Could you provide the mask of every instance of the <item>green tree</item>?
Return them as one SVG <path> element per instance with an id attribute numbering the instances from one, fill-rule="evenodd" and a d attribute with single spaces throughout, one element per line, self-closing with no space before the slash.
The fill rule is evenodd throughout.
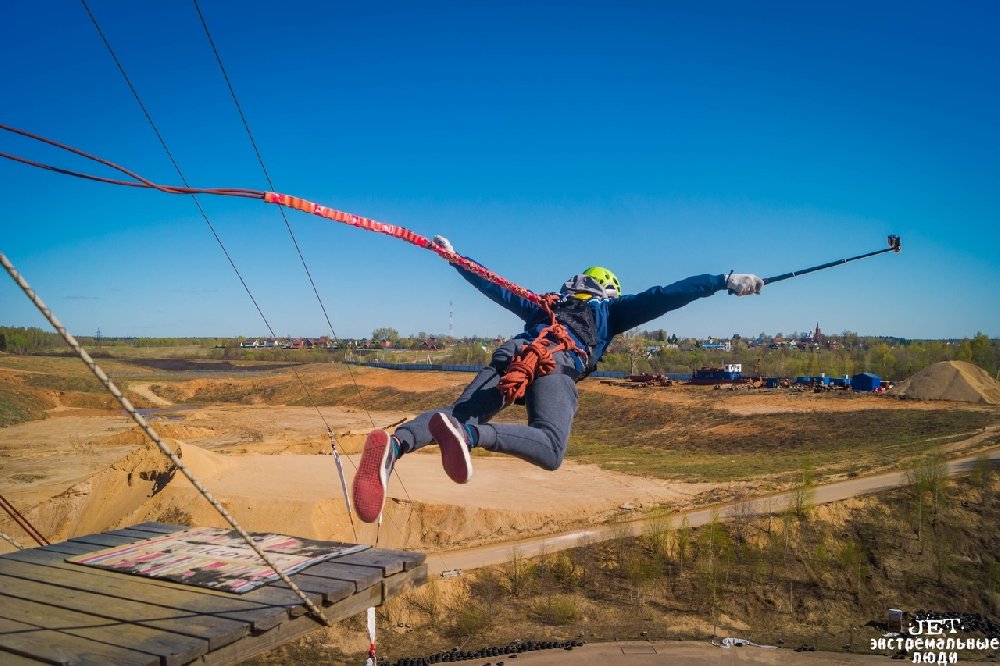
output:
<path id="1" fill-rule="evenodd" d="M 380 342 L 389 341 L 393 343 L 397 342 L 399 339 L 399 334 L 397 330 L 390 327 L 381 327 L 375 329 L 372 334 L 372 341 L 382 343 Z"/>
<path id="2" fill-rule="evenodd" d="M 962 340 L 956 353 L 955 360 L 970 362 L 973 362 L 973 350 L 972 343 L 967 338 Z"/>
<path id="3" fill-rule="evenodd" d="M 993 365 L 993 349 L 989 337 L 979 331 L 970 343 L 971 351 L 971 362 L 980 367 L 989 370 Z"/>

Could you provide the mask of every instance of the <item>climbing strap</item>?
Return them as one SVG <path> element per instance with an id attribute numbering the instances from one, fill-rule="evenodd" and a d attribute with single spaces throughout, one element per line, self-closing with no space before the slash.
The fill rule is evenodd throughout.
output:
<path id="1" fill-rule="evenodd" d="M 589 356 L 585 351 L 579 348 L 564 326 L 557 321 L 553 306 L 561 297 L 557 294 L 546 294 L 541 297 L 541 305 L 550 318 L 551 323 L 542 330 L 533 342 L 525 345 L 517 352 L 499 381 L 499 389 L 503 396 L 505 405 L 513 404 L 517 400 L 523 398 L 529 385 L 538 377 L 551 373 L 557 367 L 553 354 L 560 351 L 575 352 L 585 359 Z"/>

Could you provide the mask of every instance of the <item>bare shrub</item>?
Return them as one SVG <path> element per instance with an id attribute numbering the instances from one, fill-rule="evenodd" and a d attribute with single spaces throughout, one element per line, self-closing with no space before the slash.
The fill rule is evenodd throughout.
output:
<path id="1" fill-rule="evenodd" d="M 534 614 L 537 620 L 547 625 L 560 626 L 571 624 L 579 618 L 580 612 L 577 599 L 571 595 L 552 595 L 544 598 L 537 603 L 534 609 Z"/>

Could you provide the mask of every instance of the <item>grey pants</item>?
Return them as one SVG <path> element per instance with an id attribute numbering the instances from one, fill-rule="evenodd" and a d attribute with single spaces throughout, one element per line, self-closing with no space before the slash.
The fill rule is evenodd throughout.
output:
<path id="1" fill-rule="evenodd" d="M 442 412 L 454 416 L 458 421 L 476 426 L 479 433 L 479 446 L 487 450 L 509 454 L 548 470 L 558 469 L 564 457 L 571 428 L 578 406 L 578 397 L 574 378 L 557 370 L 552 373 L 536 378 L 528 387 L 525 394 L 528 424 L 490 423 L 490 419 L 504 408 L 502 395 L 498 388 L 499 378 L 518 349 L 525 344 L 522 340 L 510 340 L 495 351 L 490 365 L 482 369 L 453 405 L 423 413 L 399 427 L 394 433 L 401 443 L 401 453 L 408 453 L 423 447 L 433 440 L 427 425 L 433 413 Z M 562 351 L 554 355 L 557 364 L 574 368 L 571 359 Z"/>

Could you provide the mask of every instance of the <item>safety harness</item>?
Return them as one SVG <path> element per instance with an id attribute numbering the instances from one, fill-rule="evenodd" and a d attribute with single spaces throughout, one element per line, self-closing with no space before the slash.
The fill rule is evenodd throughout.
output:
<path id="1" fill-rule="evenodd" d="M 580 381 L 596 368 L 595 352 L 597 343 L 596 326 L 593 311 L 586 301 L 572 298 L 562 298 L 558 293 L 543 294 L 539 316 L 542 322 L 547 318 L 549 323 L 531 343 L 525 345 L 516 353 L 499 380 L 499 388 L 507 405 L 523 400 L 528 386 L 538 377 L 550 374 L 558 367 L 552 354 L 562 351 L 577 353 L 584 362 L 585 370 L 581 373 L 573 373 L 573 381 Z M 582 350 L 570 334 L 570 329 L 587 348 Z"/>

